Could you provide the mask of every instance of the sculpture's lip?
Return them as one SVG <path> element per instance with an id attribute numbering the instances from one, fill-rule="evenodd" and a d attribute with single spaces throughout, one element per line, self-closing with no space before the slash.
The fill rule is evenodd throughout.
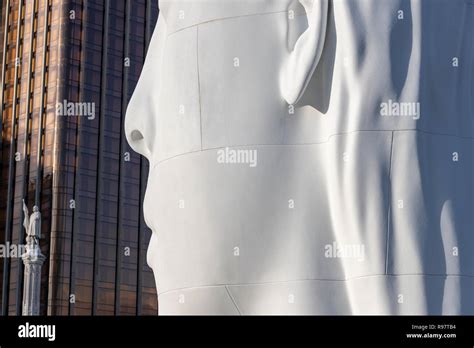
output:
<path id="1" fill-rule="evenodd" d="M 156 233 L 152 221 L 151 217 L 152 215 L 153 214 L 149 213 L 149 204 L 147 204 L 146 195 L 148 191 L 148 188 L 147 188 L 144 201 L 143 202 L 143 214 L 145 223 L 152 231 L 152 233 Z"/>

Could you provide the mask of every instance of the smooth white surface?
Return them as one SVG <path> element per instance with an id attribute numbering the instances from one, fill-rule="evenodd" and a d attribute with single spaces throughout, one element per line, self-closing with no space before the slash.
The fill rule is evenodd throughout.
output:
<path id="1" fill-rule="evenodd" d="M 144 206 L 146 223 L 154 230 L 147 257 L 154 271 L 162 314 L 474 314 L 473 146 L 474 42 L 474 6 L 471 0 L 315 0 L 318 9 L 306 12 L 297 0 L 223 0 L 160 1 L 161 13 L 140 80 L 129 107 L 126 120 L 126 134 L 131 146 L 150 160 L 150 174 Z M 227 147 L 231 150 L 256 151 L 258 161 L 254 167 L 246 163 L 218 163 L 219 151 Z M 381 116 L 381 103 L 419 103 L 421 114 L 406 116 Z M 363 257 L 328 257 L 327 248 L 331 246 L 363 247 Z M 298 100 L 292 114 L 286 101 Z M 452 66 L 455 56 L 460 64 Z"/>

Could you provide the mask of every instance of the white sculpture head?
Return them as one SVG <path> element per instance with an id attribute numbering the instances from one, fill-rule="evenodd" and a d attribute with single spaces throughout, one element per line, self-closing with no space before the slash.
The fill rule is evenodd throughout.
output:
<path id="1" fill-rule="evenodd" d="M 440 227 L 436 209 L 449 199 L 458 200 L 461 207 L 470 199 L 455 191 L 441 195 L 427 187 L 422 168 L 446 168 L 431 144 L 442 144 L 446 149 L 456 145 L 451 138 L 422 138 L 417 132 L 472 137 L 472 119 L 467 99 L 473 68 L 467 64 L 454 71 L 450 58 L 461 55 L 461 61 L 473 62 L 472 40 L 467 33 L 474 26 L 472 0 L 445 1 L 319 0 L 172 0 L 160 2 L 160 15 L 140 79 L 128 109 L 124 128 L 131 147 L 151 162 L 144 207 L 145 221 L 153 231 L 147 259 L 155 274 L 161 313 L 332 313 L 428 313 L 423 295 L 440 284 L 430 279 L 388 278 L 387 274 L 424 274 L 451 267 L 450 272 L 459 273 L 460 266 L 438 265 L 449 256 L 434 256 L 428 250 L 451 249 L 444 232 L 464 241 L 463 235 L 450 232 L 448 227 L 466 224 L 451 222 L 453 215 Z M 380 105 L 394 102 L 422 105 L 422 111 L 431 117 L 393 117 L 380 114 Z M 399 206 L 400 196 L 411 198 L 415 208 L 406 216 Z M 404 308 L 393 301 L 402 290 L 414 301 Z M 418 168 L 417 181 L 406 177 L 408 168 Z M 444 241 L 426 246 L 425 241 L 433 242 L 433 229 Z M 357 254 L 354 258 L 339 252 L 344 245 Z M 456 122 L 450 122 L 450 114 L 459 115 Z M 433 178 L 446 178 L 442 172 Z"/>

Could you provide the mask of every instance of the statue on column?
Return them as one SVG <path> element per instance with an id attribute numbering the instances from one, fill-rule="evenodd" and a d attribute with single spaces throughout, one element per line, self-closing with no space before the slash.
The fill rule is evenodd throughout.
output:
<path id="1" fill-rule="evenodd" d="M 30 216 L 27 206 L 23 200 L 23 206 L 24 218 L 23 225 L 26 231 L 26 251 L 22 256 L 23 262 L 25 266 L 23 292 L 23 306 L 22 315 L 39 315 L 41 284 L 41 267 L 46 257 L 41 252 L 39 243 L 41 236 L 41 215 L 37 206 L 34 206 L 32 214 Z"/>
<path id="2" fill-rule="evenodd" d="M 23 200 L 23 210 L 25 215 L 23 225 L 27 233 L 27 237 L 26 241 L 28 246 L 32 247 L 37 246 L 39 247 L 39 241 L 41 237 L 41 214 L 38 207 L 34 205 L 32 213 L 30 217 L 27 206 Z"/>

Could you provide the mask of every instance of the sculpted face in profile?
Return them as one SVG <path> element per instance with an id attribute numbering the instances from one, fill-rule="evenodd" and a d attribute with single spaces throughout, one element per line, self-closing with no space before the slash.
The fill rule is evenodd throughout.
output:
<path id="1" fill-rule="evenodd" d="M 471 98 L 474 73 L 474 45 L 470 36 L 474 28 L 474 5 L 468 0 L 402 0 L 160 0 L 160 14 L 140 79 L 127 112 L 125 131 L 131 147 L 149 160 L 150 170 L 144 206 L 145 220 L 153 231 L 147 259 L 155 274 L 161 314 L 474 314 L 474 239 L 471 232 L 473 219 L 468 207 L 473 207 L 473 108 Z"/>

